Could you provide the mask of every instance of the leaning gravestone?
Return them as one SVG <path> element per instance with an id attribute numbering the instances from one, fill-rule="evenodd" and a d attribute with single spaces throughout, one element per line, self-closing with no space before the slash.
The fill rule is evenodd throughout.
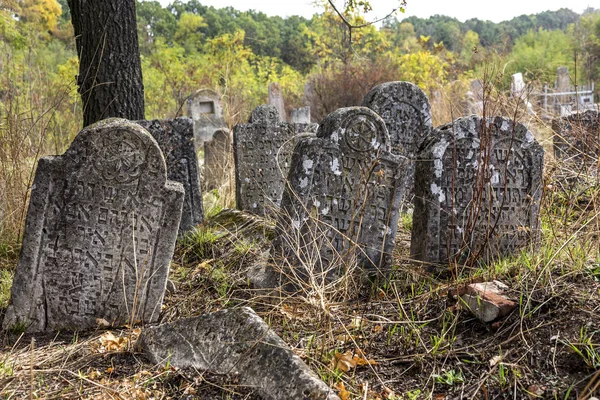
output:
<path id="1" fill-rule="evenodd" d="M 185 192 L 181 221 L 179 227 L 179 234 L 182 235 L 191 230 L 203 221 L 203 210 L 202 195 L 200 187 L 198 165 L 192 120 L 184 117 L 173 119 L 142 121 L 136 121 L 151 134 L 158 143 L 165 157 L 167 166 L 167 179 L 183 184 Z"/>
<path id="2" fill-rule="evenodd" d="M 581 171 L 581 168 L 587 169 L 598 165 L 598 160 L 600 149 L 600 111 L 588 110 L 586 112 L 574 113 L 566 117 L 553 120 L 552 127 L 554 131 L 553 141 L 555 158 L 577 167 L 577 171 Z"/>
<path id="3" fill-rule="evenodd" d="M 31 194 L 21 255 L 14 278 L 11 301 L 3 323 L 5 330 L 19 325 L 31 332 L 66 329 L 82 330 L 96 327 L 102 319 L 115 326 L 132 321 L 156 321 L 160 312 L 171 258 L 173 254 L 184 194 L 181 184 L 167 180 L 165 160 L 155 140 L 141 126 L 122 119 L 106 119 L 81 131 L 64 155 L 44 157 L 39 161 Z"/>
<path id="4" fill-rule="evenodd" d="M 219 129 L 214 133 L 211 141 L 204 143 L 204 185 L 207 190 L 212 190 L 221 186 L 226 181 L 233 162 L 231 147 L 231 137 L 228 129 Z"/>
<path id="5" fill-rule="evenodd" d="M 526 127 L 507 118 L 500 117 L 484 119 L 475 115 L 462 118 L 436 129 L 419 154 L 416 165 L 414 210 L 411 240 L 411 254 L 415 259 L 435 264 L 453 262 L 463 263 L 478 260 L 488 262 L 513 253 L 518 249 L 535 243 L 539 236 L 539 206 L 542 189 L 543 149 Z"/>
<path id="6" fill-rule="evenodd" d="M 383 120 L 370 109 L 363 107 L 341 108 L 328 115 L 320 126 L 316 137 L 301 138 L 294 151 L 288 179 L 289 183 L 282 201 L 282 212 L 278 222 L 273 253 L 275 258 L 282 257 L 293 265 L 316 265 L 318 274 L 328 270 L 326 278 L 335 278 L 343 265 L 358 265 L 365 268 L 382 267 L 388 263 L 394 246 L 402 192 L 406 179 L 402 165 L 406 162 L 402 158 L 392 153 L 389 135 Z"/>
<path id="7" fill-rule="evenodd" d="M 424 92 L 415 85 L 409 82 L 402 82 L 398 81 L 381 84 L 370 91 L 365 97 L 362 105 L 371 109 L 381 116 L 385 122 L 390 136 L 390 141 L 393 153 L 407 158 L 411 161 L 406 165 L 408 180 L 407 194 L 412 193 L 414 170 L 414 158 L 419 147 L 432 130 L 430 105 L 427 97 Z"/>
<path id="8" fill-rule="evenodd" d="M 311 124 L 290 124 L 282 122 L 276 108 L 271 105 L 262 105 L 253 110 L 248 124 L 235 125 L 233 133 L 236 185 L 236 201 L 238 209 L 251 212 L 258 215 L 264 215 L 279 206 L 283 192 L 293 149 L 296 142 L 296 134 L 304 133 L 313 134 L 315 126 Z M 297 132 L 302 126 L 303 132 Z"/>
<path id="9" fill-rule="evenodd" d="M 196 140 L 199 144 L 211 140 L 213 135 L 216 130 L 227 126 L 223 117 L 223 110 L 220 96 L 214 91 L 207 89 L 200 89 L 188 98 L 187 103 L 187 109 L 188 115 L 193 121 L 193 127 Z"/>

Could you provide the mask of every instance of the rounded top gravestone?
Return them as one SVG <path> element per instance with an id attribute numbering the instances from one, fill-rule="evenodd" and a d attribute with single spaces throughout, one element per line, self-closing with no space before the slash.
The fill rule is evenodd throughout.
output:
<path id="1" fill-rule="evenodd" d="M 167 181 L 165 160 L 156 141 L 141 126 L 122 119 L 107 119 L 81 131 L 63 156 L 43 157 L 38 163 L 28 211 L 21 255 L 14 278 L 11 301 L 3 323 L 4 328 L 21 325 L 31 332 L 63 329 L 82 330 L 96 327 L 99 319 L 115 325 L 141 320 L 147 322 L 155 321 L 159 315 L 181 214 L 184 193 L 181 184 Z"/>

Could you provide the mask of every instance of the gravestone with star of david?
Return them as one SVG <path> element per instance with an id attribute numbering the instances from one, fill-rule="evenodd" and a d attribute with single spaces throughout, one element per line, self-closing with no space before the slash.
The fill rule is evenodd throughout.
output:
<path id="1" fill-rule="evenodd" d="M 474 115 L 458 119 L 436 129 L 425 143 L 417 158 L 416 166 L 414 210 L 411 237 L 411 256 L 415 259 L 434 264 L 489 262 L 514 253 L 520 249 L 537 244 L 540 232 L 539 211 L 542 190 L 543 150 L 530 131 L 523 125 L 505 117 L 485 118 Z"/>
<path id="2" fill-rule="evenodd" d="M 98 327 L 98 321 L 116 326 L 137 321 L 150 322 L 156 321 L 160 313 L 171 259 L 173 254 L 185 191 L 181 184 L 167 180 L 165 160 L 156 141 L 140 126 L 126 120 L 113 118 L 99 122 L 81 131 L 63 155 L 43 157 L 39 160 L 31 193 L 21 254 L 13 282 L 11 298 L 3 323 L 5 329 L 17 327 L 31 332 L 61 330 L 82 330 Z"/>
<path id="3" fill-rule="evenodd" d="M 299 274 L 322 273 L 331 279 L 353 264 L 369 269 L 379 268 L 389 264 L 396 234 L 402 190 L 406 182 L 403 166 L 405 162 L 402 158 L 392 153 L 389 135 L 384 121 L 370 109 L 363 107 L 350 107 L 340 109 L 328 115 L 320 126 L 316 137 L 302 138 L 295 148 L 288 177 L 289 184 L 283 196 L 281 214 L 278 220 L 272 255 L 296 266 L 303 265 L 294 271 Z"/>

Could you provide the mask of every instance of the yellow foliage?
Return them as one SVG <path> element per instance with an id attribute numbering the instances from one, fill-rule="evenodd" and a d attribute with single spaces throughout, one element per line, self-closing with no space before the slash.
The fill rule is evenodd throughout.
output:
<path id="1" fill-rule="evenodd" d="M 59 4 L 56 0 L 23 0 L 21 6 L 20 17 L 26 22 L 41 32 L 47 32 L 52 30 L 56 27 L 58 19 L 62 12 L 62 10 Z"/>

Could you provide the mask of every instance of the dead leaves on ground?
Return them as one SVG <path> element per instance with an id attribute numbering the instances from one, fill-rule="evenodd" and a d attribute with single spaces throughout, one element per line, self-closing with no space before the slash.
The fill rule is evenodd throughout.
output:
<path id="1" fill-rule="evenodd" d="M 141 328 L 136 328 L 126 332 L 126 334 L 122 333 L 117 336 L 111 331 L 106 331 L 99 337 L 97 342 L 91 346 L 93 350 L 99 353 L 118 352 L 129 351 L 131 343 L 135 342 L 141 331 Z"/>
<path id="2" fill-rule="evenodd" d="M 377 365 L 377 362 L 372 359 L 367 359 L 361 351 L 357 349 L 356 351 L 351 351 L 349 350 L 344 353 L 335 352 L 332 362 L 332 368 L 347 372 L 354 368 L 358 366 L 371 365 Z"/>

